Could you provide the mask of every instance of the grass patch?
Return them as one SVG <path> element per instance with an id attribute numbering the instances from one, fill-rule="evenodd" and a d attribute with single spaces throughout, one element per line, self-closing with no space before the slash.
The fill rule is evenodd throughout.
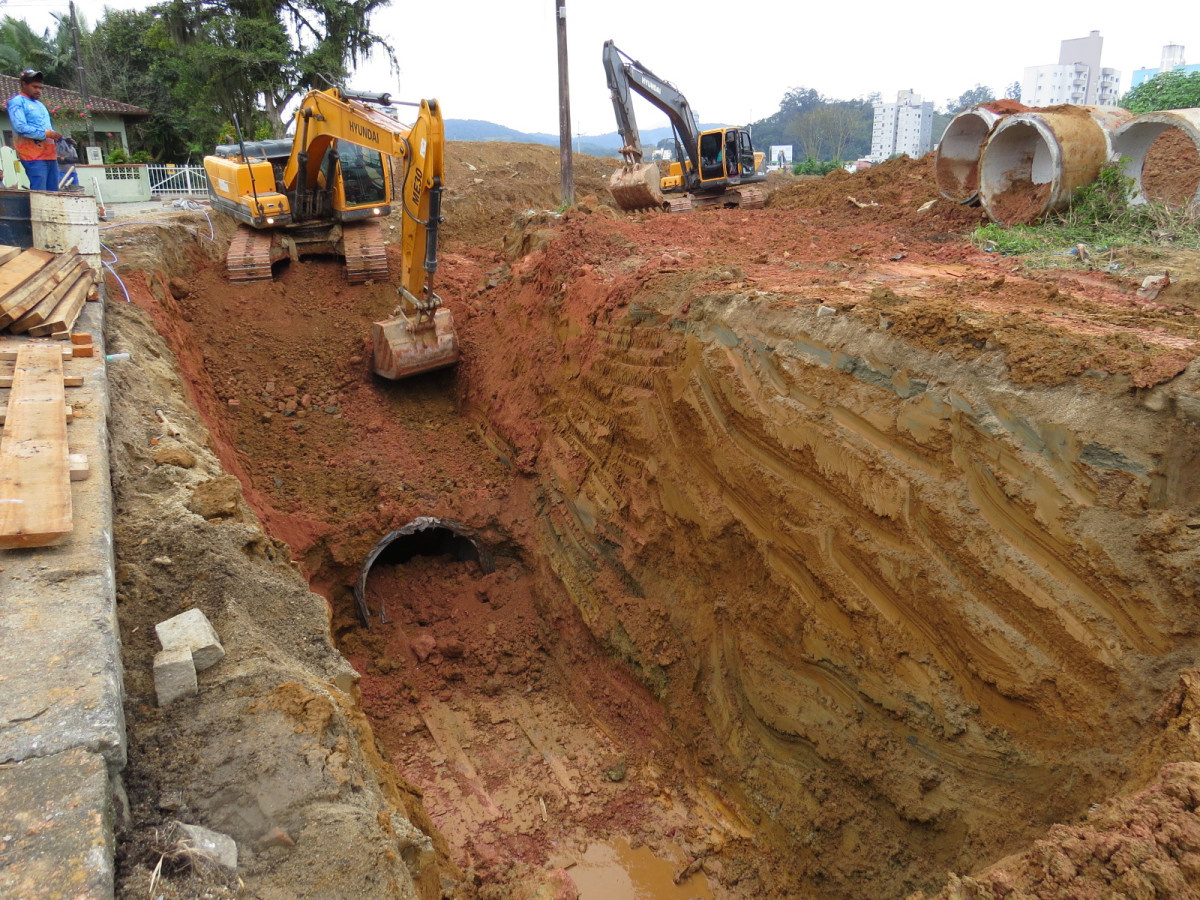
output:
<path id="1" fill-rule="evenodd" d="M 1049 214 L 1041 224 L 1008 226 L 992 223 L 981 226 L 970 236 L 974 245 L 991 252 L 1023 257 L 1027 265 L 1040 268 L 1087 265 L 1089 257 L 1092 264 L 1112 258 L 1113 251 L 1125 248 L 1147 248 L 1200 249 L 1200 209 L 1184 207 L 1170 207 L 1152 203 L 1130 204 L 1134 182 L 1121 174 L 1120 164 L 1108 164 L 1093 183 L 1079 190 L 1066 210 Z M 1085 247 L 1084 260 L 1080 259 L 1079 246 Z"/>

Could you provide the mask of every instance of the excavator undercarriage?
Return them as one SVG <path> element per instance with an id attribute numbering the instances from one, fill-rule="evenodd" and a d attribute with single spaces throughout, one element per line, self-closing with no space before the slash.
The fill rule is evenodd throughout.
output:
<path id="1" fill-rule="evenodd" d="M 704 208 L 734 208 L 755 209 L 764 207 L 767 193 L 760 187 L 746 185 L 728 186 L 717 192 L 665 193 L 660 186 L 661 178 L 659 168 L 655 162 L 640 165 L 628 164 L 615 171 L 610 179 L 609 190 L 619 209 L 626 211 L 658 209 L 674 214 Z"/>
<path id="2" fill-rule="evenodd" d="M 308 230 L 307 234 L 301 233 L 258 231 L 244 225 L 240 226 L 231 240 L 226 259 L 227 274 L 231 282 L 240 283 L 272 280 L 272 264 L 283 259 L 298 261 L 305 255 L 332 254 L 344 257 L 347 281 L 352 284 L 363 284 L 370 280 L 382 281 L 390 277 L 382 226 L 377 220 L 358 223 L 348 223 Z"/>

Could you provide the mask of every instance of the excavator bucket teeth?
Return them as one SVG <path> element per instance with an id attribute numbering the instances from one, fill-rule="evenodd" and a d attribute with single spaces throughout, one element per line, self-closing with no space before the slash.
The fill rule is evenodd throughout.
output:
<path id="1" fill-rule="evenodd" d="M 374 348 L 373 371 L 382 377 L 397 380 L 455 364 L 459 358 L 459 350 L 451 312 L 443 307 L 437 311 L 431 320 L 411 318 L 401 313 L 390 319 L 374 323 L 372 335 Z"/>
<path id="2" fill-rule="evenodd" d="M 608 188 L 619 208 L 626 211 L 655 208 L 664 208 L 664 200 L 660 185 L 660 173 L 657 165 L 652 163 L 635 166 L 624 166 L 612 174 Z"/>

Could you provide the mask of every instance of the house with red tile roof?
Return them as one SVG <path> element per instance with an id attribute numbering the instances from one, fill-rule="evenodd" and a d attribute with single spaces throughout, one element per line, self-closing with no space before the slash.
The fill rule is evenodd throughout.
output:
<path id="1" fill-rule="evenodd" d="M 149 116 L 149 110 L 114 100 L 92 96 L 90 102 L 96 143 L 106 155 L 109 151 L 119 148 L 128 153 L 130 149 L 126 129 L 127 123 L 139 121 Z M 82 161 L 86 161 L 87 129 L 82 94 L 46 84 L 41 99 L 49 110 L 55 129 L 73 137 L 76 141 Z M 19 77 L 0 74 L 0 128 L 5 146 L 13 147 L 13 134 L 6 107 L 8 99 L 20 91 Z"/>

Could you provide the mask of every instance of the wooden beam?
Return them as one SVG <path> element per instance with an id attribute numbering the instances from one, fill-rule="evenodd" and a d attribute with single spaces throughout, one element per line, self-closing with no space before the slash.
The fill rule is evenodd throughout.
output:
<path id="1" fill-rule="evenodd" d="M 62 354 L 57 346 L 31 343 L 19 350 L 9 401 L 8 416 L 0 442 L 0 548 L 22 548 L 44 546 L 54 542 L 72 530 L 72 505 L 66 419 L 62 413 L 65 403 L 62 369 Z"/>
<path id="2" fill-rule="evenodd" d="M 5 327 L 27 312 L 57 283 L 56 277 L 72 266 L 78 254 L 64 254 L 57 256 L 40 251 L 30 250 L 0 268 L 0 327 Z M 39 257 L 27 258 L 27 254 L 36 253 L 50 257 L 46 260 Z"/>
<path id="3" fill-rule="evenodd" d="M 56 254 L 44 250 L 34 249 L 27 249 L 11 260 L 0 267 L 0 298 L 24 284 L 26 280 L 34 275 L 48 263 L 55 258 Z"/>
<path id="4" fill-rule="evenodd" d="M 75 375 L 77 376 L 64 376 L 62 380 L 65 387 L 81 387 L 84 383 L 84 377 Z M 14 380 L 14 375 L 0 375 L 0 388 L 12 388 Z M 56 347 L 58 345 L 49 345 Z"/>
<path id="5" fill-rule="evenodd" d="M 8 405 L 0 405 L 0 426 L 4 425 L 7 421 Z M 65 406 L 65 417 L 68 422 L 74 419 L 74 408 L 69 404 Z"/>
<path id="6" fill-rule="evenodd" d="M 17 339 L 14 339 L 6 345 L 0 345 L 0 362 L 16 362 L 20 348 L 25 345 Z M 71 344 L 53 344 L 47 346 L 52 346 L 59 351 L 64 359 L 68 359 L 73 357 L 73 350 Z"/>
<path id="7" fill-rule="evenodd" d="M 4 265 L 14 259 L 21 254 L 23 248 L 7 245 L 0 245 L 0 266 Z"/>
<path id="8" fill-rule="evenodd" d="M 23 315 L 7 326 L 12 333 L 19 334 L 29 332 L 34 327 L 46 323 L 62 301 L 89 275 L 84 275 L 84 269 L 91 275 L 86 263 L 80 256 L 54 284 L 50 278 L 44 279 L 49 288 L 39 301 Z"/>
<path id="9" fill-rule="evenodd" d="M 38 336 L 45 336 L 57 332 L 67 332 L 74 323 L 83 307 L 90 284 L 89 275 L 82 275 L 61 294 L 56 304 L 41 324 L 30 328 L 28 333 Z M 67 278 L 60 286 L 69 283 Z"/>
<path id="10" fill-rule="evenodd" d="M 74 481 L 87 480 L 90 476 L 90 464 L 89 457 L 85 454 L 69 454 L 69 462 L 70 480 Z"/>

